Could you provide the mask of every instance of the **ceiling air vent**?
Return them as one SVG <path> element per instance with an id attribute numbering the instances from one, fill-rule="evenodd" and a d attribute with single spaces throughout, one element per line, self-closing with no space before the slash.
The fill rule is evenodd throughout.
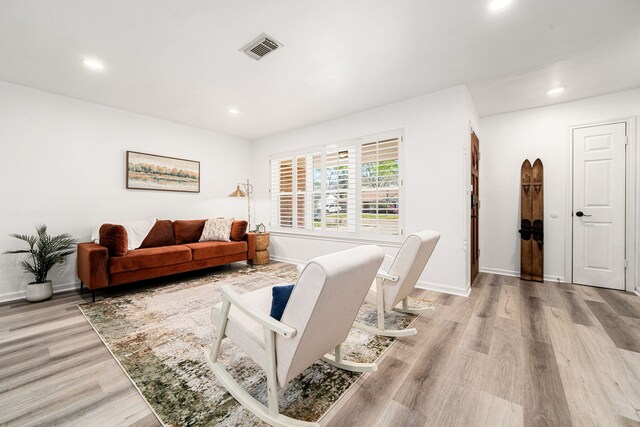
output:
<path id="1" fill-rule="evenodd" d="M 252 41 L 242 48 L 240 50 L 255 60 L 259 60 L 266 55 L 282 46 L 283 45 L 267 34 L 264 33 Z"/>

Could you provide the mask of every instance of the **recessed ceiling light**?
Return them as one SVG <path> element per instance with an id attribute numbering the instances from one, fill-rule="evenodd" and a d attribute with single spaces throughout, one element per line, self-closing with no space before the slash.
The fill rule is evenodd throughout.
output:
<path id="1" fill-rule="evenodd" d="M 566 89 L 566 86 L 560 86 L 548 90 L 546 93 L 548 94 L 546 95 L 551 95 L 551 96 L 560 94 L 561 93 Z"/>
<path id="2" fill-rule="evenodd" d="M 92 70 L 96 71 L 100 71 L 104 70 L 105 66 L 104 65 L 101 61 L 94 58 L 84 58 L 82 62 L 83 62 L 84 66 Z"/>
<path id="3" fill-rule="evenodd" d="M 496 11 L 500 10 L 504 8 L 510 4 L 512 0 L 492 0 L 489 4 L 488 8 L 492 11 Z"/>
<path id="4" fill-rule="evenodd" d="M 228 111 L 229 114 L 234 116 L 239 114 L 241 112 L 236 108 L 229 108 Z"/>

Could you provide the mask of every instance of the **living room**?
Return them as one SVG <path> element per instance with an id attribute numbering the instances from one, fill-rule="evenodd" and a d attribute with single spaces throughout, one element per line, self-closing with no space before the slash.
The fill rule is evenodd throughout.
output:
<path id="1" fill-rule="evenodd" d="M 390 272 L 405 240 L 428 229 L 439 235 L 414 282 L 410 302 L 434 308 L 421 314 L 387 314 L 388 325 L 415 330 L 415 335 L 386 338 L 351 327 L 343 355 L 377 365 L 378 371 L 354 376 L 319 360 L 306 374 L 323 379 L 316 390 L 298 376 L 280 391 L 280 411 L 289 417 L 323 425 L 487 425 L 574 424 L 622 425 L 640 422 L 640 370 L 639 223 L 640 7 L 634 0 L 548 3 L 500 0 L 444 4 L 416 0 L 400 4 L 381 2 L 189 2 L 10 1 L 0 3 L 0 165 L 5 183 L 1 188 L 0 251 L 14 251 L 28 247 L 11 234 L 32 235 L 43 223 L 52 237 L 68 233 L 74 241 L 69 253 L 46 270 L 54 294 L 42 302 L 26 302 L 33 275 L 24 272 L 25 255 L 0 255 L 0 379 L 0 424 L 253 425 L 262 421 L 208 365 L 201 351 L 212 343 L 218 319 L 208 319 L 226 285 L 243 295 L 268 286 L 296 283 L 301 268 L 314 260 L 374 244 L 383 254 L 380 269 Z M 170 245 L 190 247 L 189 264 L 171 269 L 160 261 L 145 276 L 116 270 L 112 248 L 100 249 L 102 224 L 125 225 L 127 256 L 151 250 L 143 242 L 161 220 L 173 228 Z M 145 361 L 193 344 L 197 360 L 198 391 L 182 395 L 136 368 L 126 351 Z M 186 191 L 157 191 L 136 179 L 129 157 L 137 153 L 162 165 L 191 168 L 198 185 Z M 523 161 L 544 166 L 543 232 L 527 239 L 524 213 Z M 576 147 L 610 132 L 617 150 L 611 164 L 586 180 Z M 112 309 L 128 304 L 127 315 L 142 325 L 178 308 L 182 317 L 159 321 L 143 352 L 134 351 L 134 338 L 150 332 L 132 328 L 122 340 L 113 338 L 122 325 L 109 317 Z M 197 257 L 206 220 L 229 227 L 225 235 L 241 252 L 221 252 L 218 260 Z M 253 393 L 260 405 L 268 404 L 265 375 L 245 357 L 232 356 L 230 332 L 222 347 L 223 361 L 266 389 Z M 536 279 L 525 278 L 525 246 L 538 254 Z M 376 303 L 362 305 L 357 319 L 376 321 Z M 197 219 L 197 237 L 180 242 L 179 227 L 191 227 Z M 135 246 L 131 225 L 138 220 L 149 224 Z M 597 208 L 611 204 L 612 218 L 597 224 Z M 593 203 L 575 196 L 589 187 L 601 192 Z M 237 239 L 230 235 L 234 220 L 247 223 Z M 166 347 L 171 339 L 192 334 L 197 338 Z M 471 185 L 474 174 L 479 163 L 479 184 Z M 478 139 L 477 157 L 470 134 Z M 376 184 L 369 183 L 372 163 Z"/>

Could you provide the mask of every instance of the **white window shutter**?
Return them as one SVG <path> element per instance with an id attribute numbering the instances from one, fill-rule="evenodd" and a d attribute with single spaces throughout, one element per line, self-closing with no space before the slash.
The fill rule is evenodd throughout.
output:
<path id="1" fill-rule="evenodd" d="M 400 144 L 402 140 L 401 131 L 394 131 L 378 137 L 374 136 L 360 138 L 350 143 L 335 144 L 273 156 L 271 160 L 271 223 L 278 229 L 298 230 L 304 232 L 372 237 L 378 235 L 401 236 L 400 186 Z"/>

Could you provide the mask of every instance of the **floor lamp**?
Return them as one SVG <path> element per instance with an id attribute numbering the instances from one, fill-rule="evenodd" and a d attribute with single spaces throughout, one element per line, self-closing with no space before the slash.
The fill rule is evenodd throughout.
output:
<path id="1" fill-rule="evenodd" d="M 231 193 L 228 197 L 246 197 L 248 206 L 248 220 L 247 218 L 248 224 L 247 228 L 250 232 L 251 228 L 251 195 L 253 192 L 253 187 L 250 183 L 248 178 L 246 183 L 238 183 L 236 190 Z M 243 189 L 240 189 L 242 185 Z"/>

